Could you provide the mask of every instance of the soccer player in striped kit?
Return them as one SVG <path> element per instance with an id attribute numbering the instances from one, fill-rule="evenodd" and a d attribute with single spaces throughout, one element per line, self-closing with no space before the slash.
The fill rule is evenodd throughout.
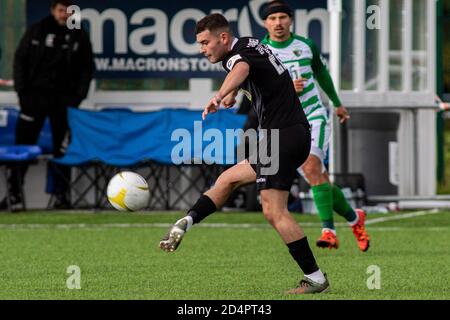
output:
<path id="1" fill-rule="evenodd" d="M 351 208 L 339 187 L 330 182 L 324 163 L 328 147 L 331 131 L 327 108 L 322 103 L 316 81 L 334 104 L 336 114 L 339 118 L 341 123 L 345 122 L 349 117 L 347 110 L 342 104 L 336 92 L 330 75 L 322 60 L 320 52 L 315 44 L 311 39 L 299 36 L 290 32 L 290 28 L 292 24 L 292 10 L 283 0 L 276 0 L 268 3 L 264 8 L 263 15 L 264 25 L 268 32 L 262 42 L 268 46 L 289 71 L 303 109 L 312 129 L 311 134 L 311 149 L 309 157 L 299 169 L 302 174 L 311 186 L 314 200 L 317 209 L 322 223 L 322 235 L 316 242 L 317 246 L 323 248 L 338 248 L 339 244 L 334 224 L 333 211 L 344 217 L 351 227 L 357 241 L 359 249 L 364 252 L 369 249 L 369 236 L 365 229 L 365 214 L 363 210 Z"/>

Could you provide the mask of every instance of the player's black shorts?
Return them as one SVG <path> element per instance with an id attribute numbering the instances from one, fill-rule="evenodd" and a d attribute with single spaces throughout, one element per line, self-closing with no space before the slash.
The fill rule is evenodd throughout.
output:
<path id="1" fill-rule="evenodd" d="M 258 142 L 258 157 L 249 157 L 250 164 L 256 173 L 257 177 L 256 181 L 257 185 L 257 190 L 270 189 L 276 189 L 289 191 L 294 179 L 297 175 L 297 170 L 306 160 L 310 153 L 311 139 L 310 128 L 308 124 L 299 124 L 279 130 L 278 151 L 274 148 L 275 155 L 271 156 L 272 144 L 277 143 L 276 135 L 272 130 L 268 130 L 267 139 L 267 147 L 265 147 L 264 138 Z"/>

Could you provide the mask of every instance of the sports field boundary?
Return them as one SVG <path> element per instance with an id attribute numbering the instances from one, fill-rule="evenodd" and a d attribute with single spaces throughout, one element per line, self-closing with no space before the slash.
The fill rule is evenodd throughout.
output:
<path id="1" fill-rule="evenodd" d="M 170 223 L 95 223 L 51 224 L 46 223 L 40 224 L 39 223 L 29 224 L 24 223 L 22 224 L 0 224 L 0 229 L 6 230 L 23 229 L 31 230 L 40 229 L 88 229 L 131 228 L 168 228 L 174 224 Z M 386 217 L 382 217 L 366 220 L 366 225 L 373 225 L 385 222 L 406 219 L 411 219 L 416 217 L 441 213 L 443 212 L 437 209 L 432 209 L 407 213 Z M 272 228 L 268 223 L 205 223 L 196 224 L 195 228 L 217 228 L 240 229 L 251 229 Z M 300 225 L 304 227 L 321 227 L 320 222 L 299 222 Z M 382 227 L 376 229 L 391 230 L 399 230 L 405 228 L 397 227 Z M 340 222 L 335 224 L 338 227 L 348 226 L 349 224 Z M 445 227 L 434 227 L 432 228 L 444 229 L 448 229 Z"/>

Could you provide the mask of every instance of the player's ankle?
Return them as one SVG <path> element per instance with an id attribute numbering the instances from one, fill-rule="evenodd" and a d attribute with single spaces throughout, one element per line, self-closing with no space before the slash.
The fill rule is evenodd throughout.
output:
<path id="1" fill-rule="evenodd" d="M 327 232 L 327 231 L 332 233 L 332 234 L 336 236 L 336 230 L 333 228 L 322 228 L 322 233 Z"/>
<path id="2" fill-rule="evenodd" d="M 176 225 L 177 225 L 183 222 L 184 219 L 186 222 L 186 226 L 184 231 L 186 232 L 192 227 L 193 223 L 193 218 L 190 216 L 188 215 L 178 220 L 175 224 Z"/>
<path id="3" fill-rule="evenodd" d="M 305 274 L 305 277 L 317 283 L 322 284 L 326 282 L 326 279 L 324 275 L 319 268 L 318 270 L 310 274 Z"/>
<path id="4" fill-rule="evenodd" d="M 217 210 L 217 208 L 214 202 L 206 195 L 201 195 L 200 197 L 194 205 L 188 212 L 188 216 L 192 217 L 193 223 L 198 223 Z"/>

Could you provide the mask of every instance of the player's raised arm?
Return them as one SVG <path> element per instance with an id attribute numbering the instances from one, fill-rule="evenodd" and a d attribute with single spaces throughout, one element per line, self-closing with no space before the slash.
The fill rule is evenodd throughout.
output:
<path id="1" fill-rule="evenodd" d="M 218 96 L 225 97 L 232 92 L 239 88 L 239 87 L 245 80 L 249 74 L 250 66 L 244 61 L 239 61 L 234 67 L 225 79 L 218 93 Z"/>
<path id="2" fill-rule="evenodd" d="M 205 107 L 202 115 L 203 121 L 209 113 L 215 113 L 219 108 L 220 104 L 225 97 L 232 93 L 236 91 L 239 87 L 245 80 L 249 74 L 250 67 L 245 61 L 241 61 L 236 64 L 227 76 L 218 92 L 208 103 Z M 226 105 L 227 108 L 231 105 Z"/>

